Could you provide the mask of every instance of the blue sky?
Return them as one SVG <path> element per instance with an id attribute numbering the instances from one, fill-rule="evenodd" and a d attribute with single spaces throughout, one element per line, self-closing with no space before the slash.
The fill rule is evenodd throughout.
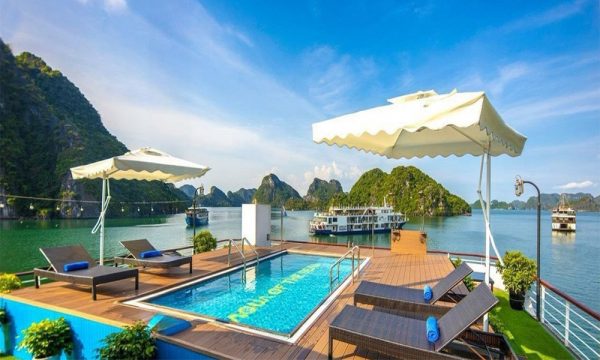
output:
<path id="1" fill-rule="evenodd" d="M 216 185 L 224 191 L 257 186 L 264 175 L 273 171 L 304 194 L 313 177 L 339 179 L 347 191 L 362 172 L 377 166 L 387 171 L 398 165 L 415 165 L 470 202 L 475 200 L 480 158 L 462 157 L 390 160 L 352 150 L 311 143 L 311 123 L 386 103 L 386 99 L 420 90 L 485 91 L 504 120 L 528 138 L 522 157 L 501 156 L 492 160 L 492 198 L 512 200 L 515 174 L 538 183 L 543 192 L 580 191 L 600 194 L 600 11 L 598 1 L 542 2 L 355 1 L 351 2 L 182 1 L 172 2 L 119 0 L 0 1 L 0 36 L 15 52 L 30 51 L 44 58 L 49 65 L 65 73 L 82 91 L 100 113 L 106 127 L 131 149 L 149 145 L 213 168 L 198 184 Z"/>

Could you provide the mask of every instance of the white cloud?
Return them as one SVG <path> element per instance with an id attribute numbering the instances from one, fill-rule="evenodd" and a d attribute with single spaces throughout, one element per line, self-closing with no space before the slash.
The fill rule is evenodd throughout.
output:
<path id="1" fill-rule="evenodd" d="M 505 25 L 501 30 L 509 32 L 527 29 L 533 29 L 541 27 L 564 20 L 581 12 L 589 1 L 583 0 L 577 0 L 577 1 L 561 4 L 551 8 L 544 12 L 524 17 Z"/>
<path id="2" fill-rule="evenodd" d="M 505 111 L 503 117 L 507 119 L 514 119 L 514 122 L 522 124 L 529 122 L 560 116 L 572 115 L 591 112 L 600 111 L 600 89 L 586 89 L 577 92 L 539 99 L 527 99 L 520 104 L 512 106 Z"/>
<path id="3" fill-rule="evenodd" d="M 327 45 L 323 45 L 311 49 L 304 54 L 304 66 L 309 75 L 306 79 L 307 83 L 308 94 L 326 111 L 330 113 L 337 112 L 346 105 L 350 101 L 350 97 L 360 90 L 365 90 L 360 84 L 370 81 L 372 82 L 378 73 L 378 69 L 377 65 L 373 59 L 368 57 L 353 57 L 348 54 L 340 54 L 333 48 Z"/>
<path id="4" fill-rule="evenodd" d="M 597 184 L 589 180 L 584 180 L 586 181 L 576 182 L 570 182 L 566 184 L 557 186 L 554 187 L 563 190 L 586 189 L 585 188 L 595 187 L 596 185 Z"/>
<path id="5" fill-rule="evenodd" d="M 107 11 L 112 12 L 121 12 L 127 9 L 127 4 L 126 0 L 104 0 L 104 7 Z"/>
<path id="6" fill-rule="evenodd" d="M 364 171 L 355 165 L 338 165 L 337 161 L 333 161 L 327 164 L 315 165 L 312 170 L 306 171 L 304 174 L 304 182 L 303 187 L 307 187 L 312 182 L 315 177 L 323 180 L 328 180 L 335 179 L 339 181 L 350 182 L 354 182 Z"/>
<path id="7" fill-rule="evenodd" d="M 497 77 L 488 82 L 488 88 L 490 89 L 491 93 L 496 95 L 501 94 L 506 86 L 511 82 L 518 79 L 523 77 L 528 74 L 530 70 L 529 66 L 525 63 L 521 62 L 516 62 L 501 67 Z"/>

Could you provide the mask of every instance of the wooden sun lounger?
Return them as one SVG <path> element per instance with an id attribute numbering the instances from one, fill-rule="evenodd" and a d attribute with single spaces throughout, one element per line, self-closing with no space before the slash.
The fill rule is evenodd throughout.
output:
<path id="1" fill-rule="evenodd" d="M 418 289 L 377 283 L 366 281 L 362 281 L 354 293 L 354 305 L 360 304 L 368 304 L 377 307 L 390 310 L 394 313 L 405 316 L 410 316 L 411 314 L 426 313 L 433 315 L 441 316 L 450 308 L 433 305 L 449 292 L 466 277 L 472 273 L 472 269 L 464 262 L 444 278 L 439 281 L 432 289 L 433 297 L 429 302 L 425 302 L 422 289 Z"/>
<path id="2" fill-rule="evenodd" d="M 493 308 L 498 301 L 485 284 L 481 284 L 461 301 L 438 320 L 440 337 L 434 344 L 427 341 L 425 321 L 356 307 L 348 305 L 341 311 L 329 326 L 329 345 L 328 358 L 332 359 L 333 339 L 355 345 L 359 348 L 372 351 L 395 358 L 410 359 L 457 359 L 453 355 L 440 352 L 454 340 L 458 338 L 474 323 L 486 313 Z"/>
<path id="3" fill-rule="evenodd" d="M 122 241 L 121 244 L 129 251 L 130 255 L 127 257 L 114 257 L 115 264 L 125 264 L 145 267 L 168 268 L 180 266 L 184 264 L 189 264 L 189 273 L 192 273 L 192 256 L 183 256 L 175 252 L 163 253 L 161 256 L 144 259 L 140 257 L 140 253 L 147 251 L 156 250 L 154 246 L 146 239 L 136 240 Z"/>
<path id="4" fill-rule="evenodd" d="M 79 245 L 68 246 L 49 248 L 40 248 L 40 250 L 50 265 L 50 269 L 34 268 L 34 279 L 36 288 L 40 287 L 40 277 L 45 277 L 54 280 L 68 282 L 75 284 L 92 286 L 92 298 L 96 301 L 96 286 L 102 284 L 129 278 L 135 278 L 135 289 L 138 290 L 139 286 L 139 275 L 137 269 L 129 269 L 107 266 L 97 265 L 95 260 L 90 256 L 83 246 Z M 63 269 L 66 264 L 87 260 L 89 268 L 66 272 Z"/>

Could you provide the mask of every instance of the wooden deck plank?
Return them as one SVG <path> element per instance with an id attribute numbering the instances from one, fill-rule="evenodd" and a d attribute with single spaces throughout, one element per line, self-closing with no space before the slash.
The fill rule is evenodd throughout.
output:
<path id="1" fill-rule="evenodd" d="M 393 254 L 389 251 L 376 249 L 373 254 L 370 248 L 366 248 L 361 251 L 362 258 L 371 257 L 371 259 L 355 283 L 348 286 L 321 315 L 296 344 L 289 344 L 243 332 L 215 323 L 195 320 L 193 328 L 171 337 L 176 341 L 182 342 L 197 349 L 201 352 L 206 352 L 229 358 L 260 359 L 325 359 L 328 351 L 328 325 L 343 308 L 347 304 L 353 304 L 353 292 L 361 281 L 365 280 L 395 285 L 400 285 L 421 288 L 426 284 L 433 285 L 452 270 L 453 266 L 445 255 L 429 254 L 425 256 Z M 25 299 L 123 323 L 132 323 L 138 320 L 146 321 L 153 316 L 154 312 L 122 304 L 121 302 L 142 294 L 174 286 L 227 269 L 227 249 L 222 248 L 212 252 L 194 255 L 193 274 L 188 274 L 186 268 L 167 270 L 144 269 L 140 271 L 140 289 L 136 292 L 133 288 L 133 281 L 126 280 L 100 286 L 97 301 L 92 301 L 89 287 L 75 286 L 60 282 L 54 282 L 42 285 L 41 289 L 27 288 L 14 291 L 12 295 Z M 308 243 L 284 243 L 284 245 L 257 249 L 261 257 L 279 251 L 283 248 L 294 251 L 326 253 L 339 256 L 346 251 L 347 247 Z M 345 343 L 335 341 L 334 346 L 334 354 L 335 358 L 354 359 L 373 359 L 382 358 L 375 354 Z M 236 266 L 242 263 L 241 256 L 234 256 L 231 266 Z M 462 284 L 457 287 L 457 291 L 464 291 Z"/>

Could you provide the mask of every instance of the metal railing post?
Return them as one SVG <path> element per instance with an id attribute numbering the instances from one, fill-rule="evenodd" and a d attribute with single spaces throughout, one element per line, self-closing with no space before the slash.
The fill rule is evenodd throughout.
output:
<path id="1" fill-rule="evenodd" d="M 541 312 L 541 322 L 542 324 L 545 323 L 545 311 L 546 291 L 544 286 L 541 286 L 541 302 L 540 306 Z"/>
<path id="2" fill-rule="evenodd" d="M 242 238 L 242 251 L 244 251 L 243 246 L 244 242 L 247 242 L 249 247 L 253 251 L 256 256 L 257 265 L 259 262 L 259 255 L 255 248 L 252 245 L 246 237 Z"/>
<path id="3" fill-rule="evenodd" d="M 352 271 L 351 275 L 352 283 L 354 283 L 354 278 L 355 268 L 354 264 L 355 258 L 354 249 L 353 247 L 352 254 L 352 258 L 351 263 Z"/>
<path id="4" fill-rule="evenodd" d="M 231 254 L 232 240 L 233 239 L 229 239 L 228 246 L 228 266 L 232 265 L 231 264 L 230 258 Z"/>
<path id="5" fill-rule="evenodd" d="M 357 278 L 359 278 L 360 270 L 360 263 L 361 259 L 360 254 L 360 247 L 357 246 L 358 257 L 357 260 L 358 267 Z"/>
<path id="6" fill-rule="evenodd" d="M 565 325 L 564 342 L 565 346 L 569 347 L 569 342 L 570 314 L 570 304 L 567 300 L 566 302 L 565 311 Z"/>
<path id="7" fill-rule="evenodd" d="M 330 293 L 332 292 L 333 288 L 333 282 L 332 275 L 333 267 L 330 267 L 329 273 L 330 277 Z"/>

